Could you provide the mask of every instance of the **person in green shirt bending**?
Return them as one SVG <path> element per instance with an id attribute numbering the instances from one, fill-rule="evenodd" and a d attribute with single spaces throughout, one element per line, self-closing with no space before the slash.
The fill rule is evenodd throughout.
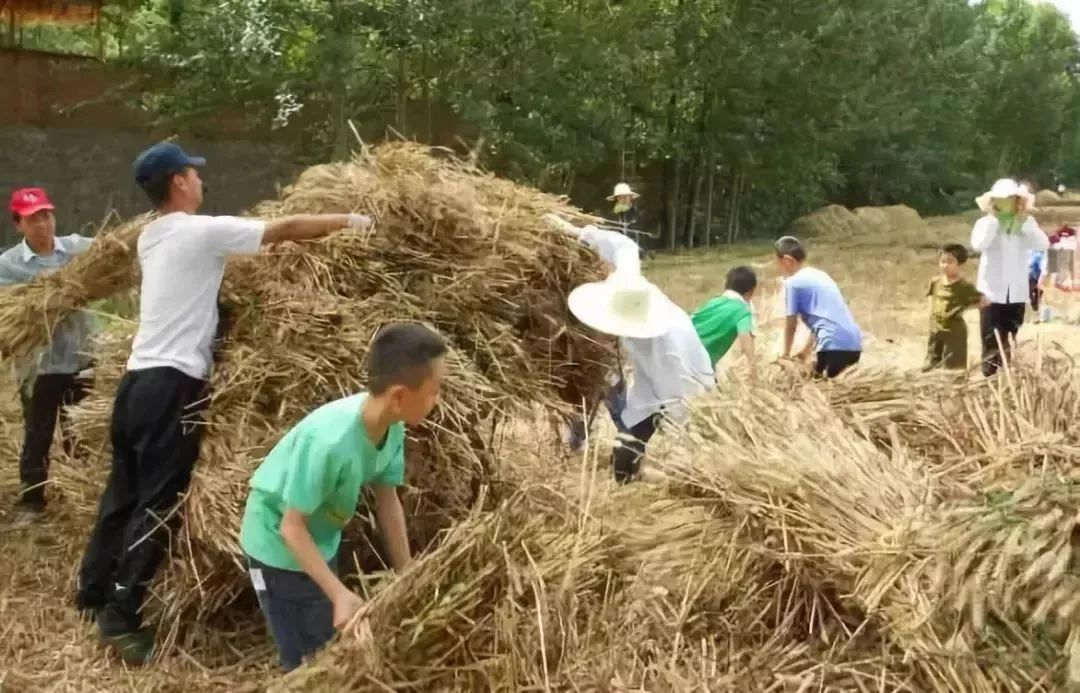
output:
<path id="1" fill-rule="evenodd" d="M 708 301 L 691 316 L 695 328 L 708 353 L 714 368 L 737 341 L 746 357 L 751 380 L 755 375 L 755 359 L 754 322 L 750 301 L 757 286 L 757 276 L 750 267 L 740 266 L 729 270 L 726 277 L 724 293 Z"/>
<path id="2" fill-rule="evenodd" d="M 277 646 L 283 670 L 292 670 L 328 642 L 362 607 L 362 599 L 346 587 L 336 575 L 337 556 L 343 529 L 355 514 L 363 487 L 374 489 L 377 521 L 382 531 L 392 567 L 399 575 L 411 562 L 403 510 L 396 489 L 404 483 L 405 424 L 418 426 L 436 405 L 444 372 L 445 341 L 435 332 L 416 324 L 393 324 L 380 330 L 369 349 L 367 369 L 369 391 L 326 404 L 308 415 L 282 438 L 254 473 L 241 527 L 240 544 L 248 558 L 252 584 Z"/>

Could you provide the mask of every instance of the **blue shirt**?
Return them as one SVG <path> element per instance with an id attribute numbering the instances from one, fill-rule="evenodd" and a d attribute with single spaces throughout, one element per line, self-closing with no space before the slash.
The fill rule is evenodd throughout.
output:
<path id="1" fill-rule="evenodd" d="M 816 340 L 818 352 L 827 351 L 862 351 L 862 335 L 835 281 L 826 273 L 815 268 L 805 267 L 785 281 L 786 303 L 786 316 L 799 316 L 804 321 Z"/>
<path id="2" fill-rule="evenodd" d="M 41 350 L 31 362 L 23 365 L 23 376 L 29 377 L 36 373 L 47 374 L 75 374 L 90 366 L 89 341 L 96 329 L 96 322 L 90 313 L 80 310 L 55 326 L 50 346 Z M 24 241 L 4 252 L 0 257 L 0 286 L 28 283 L 40 274 L 51 272 L 67 264 L 90 247 L 92 239 L 75 234 L 56 238 L 53 253 L 47 256 L 38 256 Z"/>
<path id="3" fill-rule="evenodd" d="M 1029 281 L 1038 281 L 1042 276 L 1045 270 L 1047 251 L 1031 251 L 1029 262 Z"/>

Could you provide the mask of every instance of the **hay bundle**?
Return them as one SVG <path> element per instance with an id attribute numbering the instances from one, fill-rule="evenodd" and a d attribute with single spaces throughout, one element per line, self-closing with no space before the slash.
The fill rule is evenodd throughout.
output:
<path id="1" fill-rule="evenodd" d="M 1064 199 L 1057 192 L 1047 189 L 1038 191 L 1035 195 L 1035 204 L 1040 207 L 1049 206 L 1053 206 L 1064 201 Z"/>
<path id="2" fill-rule="evenodd" d="M 862 228 L 864 234 L 878 235 L 890 231 L 890 226 L 889 220 L 881 208 L 877 207 L 858 207 L 853 212 Z"/>
<path id="3" fill-rule="evenodd" d="M 109 219 L 102 226 L 90 250 L 56 273 L 41 275 L 30 283 L 3 289 L 3 299 L 0 303 L 0 359 L 19 360 L 31 355 L 36 349 L 49 343 L 57 325 L 76 311 L 95 301 L 116 295 L 137 283 L 138 269 L 135 259 L 135 246 L 139 233 L 152 217 L 144 215 L 122 223 Z"/>
<path id="4" fill-rule="evenodd" d="M 892 446 L 875 446 L 826 404 L 830 388 L 840 386 L 844 379 L 828 386 L 809 386 L 789 397 L 748 397 L 736 407 L 701 406 L 693 443 L 683 450 L 683 458 L 666 468 L 676 495 L 699 502 L 725 521 L 714 525 L 718 533 L 735 518 L 743 522 L 747 550 L 755 550 L 793 583 L 787 604 L 798 604 L 816 594 L 825 621 L 813 630 L 832 640 L 842 632 L 879 634 L 886 651 L 904 651 L 916 690 L 997 690 L 1020 681 L 1051 680 L 1063 682 L 1067 674 L 1065 651 L 1074 646 L 1071 549 L 1074 513 L 1065 511 L 1065 487 L 1052 499 L 1015 493 L 1016 512 L 1028 517 L 1026 522 L 1001 511 L 1001 505 L 975 501 L 980 466 L 1001 465 L 1000 455 L 968 462 L 924 457 L 902 444 L 894 425 Z M 1028 474 L 1026 467 L 1011 466 L 994 479 L 999 488 Z M 1044 584 L 1006 610 L 1007 599 L 1030 586 L 1035 579 Z M 998 592 L 984 586 L 996 578 L 1006 586 Z M 897 676 L 902 670 L 895 661 L 884 665 Z M 1016 656 L 996 656 L 1000 648 L 1009 648 Z M 1058 625 L 1057 631 L 1041 628 L 1039 622 Z"/>
<path id="5" fill-rule="evenodd" d="M 924 226 L 924 221 L 916 210 L 904 205 L 893 205 L 879 208 L 887 222 L 889 230 L 894 231 L 898 231 L 920 229 Z"/>
<path id="6" fill-rule="evenodd" d="M 845 207 L 838 205 L 830 205 L 795 220 L 792 225 L 792 232 L 798 237 L 835 238 L 851 238 L 859 235 L 863 227 L 858 217 Z"/>
<path id="7" fill-rule="evenodd" d="M 370 621 L 377 638 L 368 643 L 347 632 L 311 665 L 284 679 L 280 690 L 363 690 L 389 687 L 434 690 L 520 690 L 519 686 L 543 685 L 550 666 L 577 655 L 588 618 L 603 604 L 607 575 L 605 554 L 610 542 L 596 531 L 575 531 L 572 524 L 529 512 L 527 496 L 523 494 L 500 506 L 497 512 L 477 514 L 453 528 L 432 554 L 424 558 L 408 575 L 391 583 L 372 599 Z"/>
<path id="8" fill-rule="evenodd" d="M 427 546 L 438 532 L 467 513 L 482 486 L 494 481 L 491 443 L 503 418 L 529 404 L 556 409 L 599 394 L 613 345 L 576 328 L 565 309 L 565 297 L 574 285 L 598 278 L 600 269 L 587 249 L 544 226 L 540 214 L 556 209 L 554 198 L 486 175 L 455 159 L 437 157 L 415 144 L 384 145 L 350 163 L 317 167 L 303 174 L 279 201 L 262 203 L 256 211 L 267 218 L 296 213 L 364 210 L 379 221 L 374 235 L 341 234 L 317 243 L 286 246 L 229 264 L 222 289 L 228 324 L 227 336 L 221 341 L 201 456 L 185 506 L 186 525 L 181 537 L 187 566 L 173 566 L 159 589 L 170 610 L 164 617 L 170 625 L 207 618 L 244 591 L 244 575 L 237 567 L 239 523 L 248 480 L 259 459 L 298 420 L 322 403 L 363 389 L 366 348 L 377 327 L 392 321 L 416 321 L 437 327 L 450 341 L 450 373 L 439 409 L 427 425 L 411 433 L 407 454 L 409 492 L 404 495 L 414 550 Z M 115 333 L 100 356 L 96 394 L 82 406 L 76 422 L 82 440 L 103 455 L 107 454 L 107 414 L 126 356 L 125 337 Z M 95 499 L 101 479 L 61 474 L 56 481 L 71 498 Z"/>

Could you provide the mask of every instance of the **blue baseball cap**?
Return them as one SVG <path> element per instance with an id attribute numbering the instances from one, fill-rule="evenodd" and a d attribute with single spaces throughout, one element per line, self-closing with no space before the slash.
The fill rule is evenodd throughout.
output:
<path id="1" fill-rule="evenodd" d="M 152 146 L 141 153 L 136 159 L 133 166 L 135 179 L 140 186 L 179 173 L 190 167 L 203 167 L 206 163 L 205 158 L 188 156 L 180 146 L 169 142 L 162 142 Z"/>

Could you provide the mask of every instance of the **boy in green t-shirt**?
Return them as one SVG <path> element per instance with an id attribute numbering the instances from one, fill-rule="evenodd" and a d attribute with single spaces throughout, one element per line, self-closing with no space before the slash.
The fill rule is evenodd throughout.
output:
<path id="1" fill-rule="evenodd" d="M 747 358 L 750 377 L 754 377 L 755 356 L 754 321 L 750 305 L 750 301 L 757 286 L 757 276 L 751 268 L 744 266 L 732 268 L 727 274 L 724 294 L 710 300 L 691 316 L 696 331 L 707 351 L 714 368 L 737 340 Z"/>
<path id="2" fill-rule="evenodd" d="M 392 568 L 400 574 L 411 561 L 402 506 L 396 488 L 404 483 L 405 424 L 418 426 L 436 405 L 444 372 L 445 343 L 439 335 L 417 324 L 394 324 L 379 331 L 368 353 L 368 392 L 337 400 L 315 410 L 289 431 L 254 472 L 241 528 L 240 543 L 249 560 L 251 580 L 279 651 L 282 669 L 292 671 L 333 637 L 334 630 L 346 624 L 362 606 L 362 599 L 348 589 L 336 575 L 337 556 L 343 528 L 355 514 L 362 488 L 369 485 L 375 492 L 377 519 L 384 536 Z"/>

